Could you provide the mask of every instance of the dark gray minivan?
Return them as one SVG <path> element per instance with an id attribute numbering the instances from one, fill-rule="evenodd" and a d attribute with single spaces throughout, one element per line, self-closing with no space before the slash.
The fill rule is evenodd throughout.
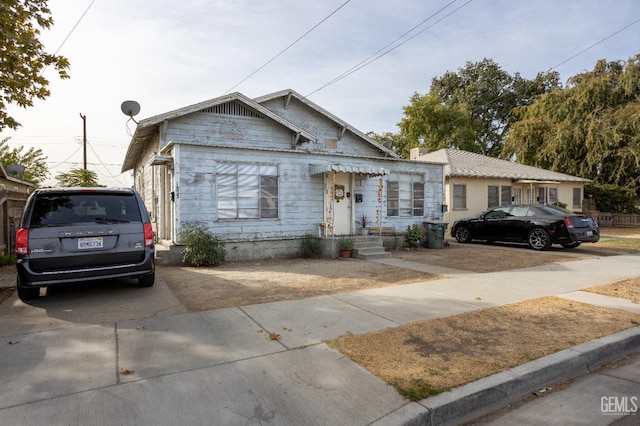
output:
<path id="1" fill-rule="evenodd" d="M 155 275 L 153 230 L 147 210 L 139 194 L 131 188 L 97 188 L 60 188 L 35 190 L 27 201 L 19 228 L 16 233 L 17 287 L 19 298 L 24 301 L 37 298 L 41 287 L 92 281 L 98 279 L 137 278 L 139 287 L 151 287 L 154 283 Z"/>

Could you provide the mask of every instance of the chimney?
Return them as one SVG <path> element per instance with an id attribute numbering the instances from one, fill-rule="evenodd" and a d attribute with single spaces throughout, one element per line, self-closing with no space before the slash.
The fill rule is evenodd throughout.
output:
<path id="1" fill-rule="evenodd" d="M 427 149 L 422 147 L 419 147 L 415 148 L 411 148 L 410 151 L 410 160 L 418 160 L 420 156 L 424 155 L 428 153 Z"/>

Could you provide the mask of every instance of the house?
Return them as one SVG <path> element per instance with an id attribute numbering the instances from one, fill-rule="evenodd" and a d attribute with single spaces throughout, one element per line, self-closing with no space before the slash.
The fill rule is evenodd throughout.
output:
<path id="1" fill-rule="evenodd" d="M 140 192 L 152 217 L 160 249 L 164 246 L 172 250 L 172 262 L 179 261 L 181 227 L 187 222 L 198 222 L 224 241 L 228 260 L 292 256 L 300 252 L 300 238 L 307 234 L 315 234 L 327 239 L 358 232 L 358 219 L 365 213 L 375 227 L 402 231 L 415 223 L 441 219 L 444 196 L 443 164 L 429 161 L 419 162 L 402 159 L 393 151 L 292 90 L 285 90 L 255 99 L 234 93 L 142 120 L 138 124 L 125 156 L 122 172 L 133 170 L 135 188 Z"/>
<path id="2" fill-rule="evenodd" d="M 430 153 L 423 148 L 413 148 L 411 152 L 411 160 L 446 163 L 445 170 L 445 203 L 448 207 L 445 216 L 445 221 L 450 223 L 463 218 L 476 217 L 488 209 L 504 204 L 554 204 L 558 203 L 573 211 L 581 212 L 583 208 L 582 203 L 584 196 L 584 184 L 592 181 L 591 180 L 551 171 L 456 149 L 441 149 Z"/>
<path id="3" fill-rule="evenodd" d="M 29 195 L 34 186 L 33 184 L 20 178 L 20 174 L 25 168 L 18 166 L 11 166 L 6 168 L 0 165 L 0 253 L 7 254 L 13 250 L 12 245 L 16 227 L 21 217 L 24 206 Z"/>

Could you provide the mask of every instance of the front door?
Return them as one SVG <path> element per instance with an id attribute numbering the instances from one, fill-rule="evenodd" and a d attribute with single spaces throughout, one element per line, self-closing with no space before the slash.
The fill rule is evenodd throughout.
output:
<path id="1" fill-rule="evenodd" d="M 328 177 L 328 184 L 333 192 L 333 223 L 335 235 L 348 235 L 352 233 L 352 212 L 351 179 L 351 175 L 346 173 L 341 173 L 335 172 L 335 180 L 331 173 Z"/>

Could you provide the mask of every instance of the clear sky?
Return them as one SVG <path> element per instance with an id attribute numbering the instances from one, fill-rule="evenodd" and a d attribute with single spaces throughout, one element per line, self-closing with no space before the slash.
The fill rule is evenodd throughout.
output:
<path id="1" fill-rule="evenodd" d="M 16 131 L 3 130 L 0 138 L 11 137 L 9 145 L 42 148 L 51 170 L 50 184 L 57 173 L 83 166 L 83 113 L 87 124 L 87 164 L 105 185 L 131 186 L 132 174 L 119 172 L 135 126 L 119 109 L 122 102 L 133 98 L 142 106 L 137 121 L 236 91 L 253 98 L 284 89 L 293 89 L 363 132 L 395 132 L 412 93 L 427 93 L 432 79 L 488 57 L 511 74 L 518 72 L 527 79 L 551 68 L 559 72 L 563 83 L 574 74 L 592 70 L 597 60 L 625 60 L 640 53 L 640 0 L 322 0 L 126 0 L 48 0 L 55 22 L 53 28 L 40 36 L 48 50 L 69 58 L 71 79 L 60 81 L 52 68 L 43 74 L 50 80 L 51 97 L 25 110 L 14 106 L 8 110 L 23 126 Z"/>

